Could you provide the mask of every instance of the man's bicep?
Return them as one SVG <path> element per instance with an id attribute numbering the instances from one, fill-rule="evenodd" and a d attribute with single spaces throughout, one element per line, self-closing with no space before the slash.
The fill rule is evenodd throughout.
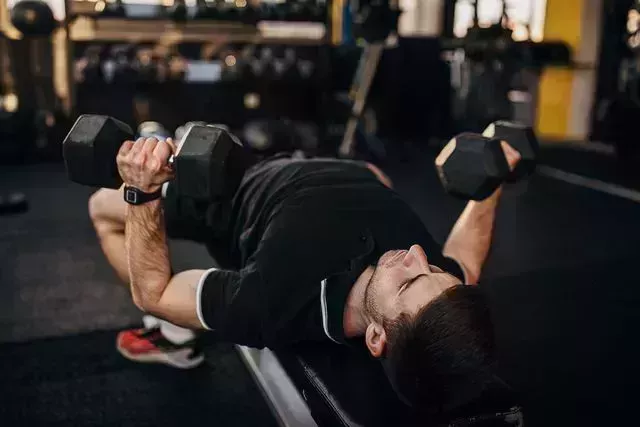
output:
<path id="1" fill-rule="evenodd" d="M 215 336 L 221 340 L 256 347 L 264 346 L 263 335 L 262 315 L 265 302 L 261 295 L 262 284 L 259 273 L 250 265 L 240 272 L 213 268 L 209 270 L 190 270 L 174 275 L 157 304 L 146 309 L 158 317 L 187 328 L 215 331 Z"/>
<path id="2" fill-rule="evenodd" d="M 192 329 L 204 329 L 204 328 L 198 316 L 198 285 L 202 280 L 208 270 L 188 270 L 174 275 L 169 282 L 158 302 L 151 307 L 147 307 L 147 311 L 161 318 L 178 325 Z"/>
<path id="3" fill-rule="evenodd" d="M 188 270 L 174 275 L 170 281 L 158 302 L 151 307 L 147 307 L 147 311 L 161 318 L 181 326 L 193 329 L 217 330 L 222 328 L 228 318 L 236 308 L 232 306 L 243 276 L 239 273 L 234 271 L 212 268 L 208 270 Z"/>

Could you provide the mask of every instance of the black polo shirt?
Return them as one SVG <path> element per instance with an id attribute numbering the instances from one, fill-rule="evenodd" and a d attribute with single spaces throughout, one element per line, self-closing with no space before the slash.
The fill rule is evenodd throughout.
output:
<path id="1" fill-rule="evenodd" d="M 220 339 L 253 347 L 278 347 L 306 340 L 344 342 L 343 315 L 347 297 L 354 283 L 367 266 L 376 264 L 379 257 L 390 249 L 407 249 L 414 244 L 420 244 L 432 263 L 461 278 L 463 273 L 454 261 L 443 256 L 441 250 L 418 217 L 396 192 L 387 188 L 360 162 L 326 159 L 303 160 L 282 157 L 259 163 L 248 171 L 233 202 L 231 231 L 232 237 L 231 252 L 237 271 L 209 270 L 198 285 L 198 314 L 205 327 L 216 331 Z"/>

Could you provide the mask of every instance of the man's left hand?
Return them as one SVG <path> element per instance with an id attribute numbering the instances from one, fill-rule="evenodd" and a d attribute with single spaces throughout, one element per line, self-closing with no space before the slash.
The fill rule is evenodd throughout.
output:
<path id="1" fill-rule="evenodd" d="M 152 193 L 159 190 L 164 183 L 174 178 L 174 172 L 171 166 L 168 162 L 170 158 L 176 151 L 175 145 L 171 139 L 159 142 L 157 138 L 140 138 L 136 141 L 125 141 L 118 154 L 116 161 L 121 178 L 126 185 L 134 187 L 146 193 Z"/>

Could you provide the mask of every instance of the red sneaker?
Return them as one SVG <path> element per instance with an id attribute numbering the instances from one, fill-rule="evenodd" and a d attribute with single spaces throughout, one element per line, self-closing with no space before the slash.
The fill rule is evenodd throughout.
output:
<path id="1" fill-rule="evenodd" d="M 117 337 L 117 350 L 126 358 L 133 361 L 145 363 L 162 363 L 176 368 L 185 369 L 190 369 L 199 366 L 204 360 L 204 356 L 197 346 L 196 340 L 194 340 L 178 345 L 169 341 L 163 336 L 158 327 L 146 329 L 145 328 L 126 330 L 119 333 Z"/>

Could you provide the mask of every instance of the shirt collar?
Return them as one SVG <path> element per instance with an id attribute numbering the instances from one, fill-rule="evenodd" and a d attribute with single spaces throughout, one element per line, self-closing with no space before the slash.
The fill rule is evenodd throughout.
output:
<path id="1" fill-rule="evenodd" d="M 328 338 L 337 343 L 346 344 L 350 341 L 345 337 L 343 324 L 344 320 L 344 311 L 348 296 L 353 286 L 359 277 L 365 270 L 368 266 L 375 265 L 377 259 L 374 240 L 370 233 L 366 233 L 361 236 L 361 239 L 364 244 L 364 251 L 350 262 L 349 267 L 346 271 L 332 275 L 321 282 L 321 293 L 320 297 L 321 301 L 323 328 Z"/>

